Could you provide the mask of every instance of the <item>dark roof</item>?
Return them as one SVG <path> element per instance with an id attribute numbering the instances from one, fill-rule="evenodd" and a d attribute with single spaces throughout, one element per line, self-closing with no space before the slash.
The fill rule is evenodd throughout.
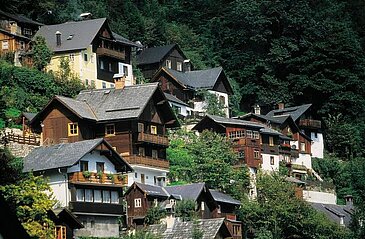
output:
<path id="1" fill-rule="evenodd" d="M 168 93 L 164 93 L 166 98 L 167 98 L 168 101 L 176 103 L 181 105 L 188 106 L 187 104 L 179 99 L 175 96 Z"/>
<path id="2" fill-rule="evenodd" d="M 221 67 L 215 67 L 217 68 L 213 68 L 204 70 L 200 70 L 183 72 L 177 71 L 170 69 L 162 68 L 166 71 L 177 81 L 184 86 L 188 88 L 197 89 L 213 89 L 219 77 L 223 70 L 223 68 Z"/>
<path id="3" fill-rule="evenodd" d="M 23 112 L 22 115 L 29 121 L 31 121 L 37 114 L 38 113 Z"/>
<path id="4" fill-rule="evenodd" d="M 84 228 L 84 226 L 70 210 L 66 208 L 55 208 L 57 209 L 52 209 L 50 214 L 51 214 L 56 225 L 62 224 L 66 224 L 68 226 L 72 229 L 77 229 Z"/>
<path id="5" fill-rule="evenodd" d="M 0 15 L 2 15 L 14 20 L 17 22 L 22 23 L 33 25 L 40 26 L 44 25 L 43 24 L 33 20 L 23 15 L 19 14 L 15 14 L 7 13 L 3 11 L 0 10 Z"/>
<path id="6" fill-rule="evenodd" d="M 126 171 L 133 171 L 133 170 L 126 161 L 124 161 L 118 153 L 114 151 L 112 147 L 102 138 L 87 140 L 71 143 L 66 143 L 49 146 L 45 146 L 36 148 L 29 153 L 23 160 L 24 164 L 23 172 L 38 171 L 68 167 L 72 166 L 78 163 L 85 155 L 93 150 L 101 144 L 105 145 L 113 152 L 112 156 L 106 156 L 117 166 L 126 166 Z"/>
<path id="7" fill-rule="evenodd" d="M 256 118 L 262 120 L 262 122 L 269 123 L 279 124 L 279 125 L 285 122 L 289 116 L 290 115 L 278 116 L 273 117 L 271 116 L 266 115 L 262 115 L 251 113 L 249 113 L 238 117 L 239 119 L 243 119 L 252 118 L 250 117 Z"/>
<path id="8" fill-rule="evenodd" d="M 140 65 L 157 63 L 163 60 L 168 53 L 174 48 L 178 46 L 175 44 L 171 44 L 169 45 L 159 46 L 155 47 L 147 48 L 142 51 L 136 56 L 137 64 Z"/>
<path id="9" fill-rule="evenodd" d="M 184 185 L 173 186 L 169 186 L 165 187 L 165 189 L 169 194 L 180 195 L 183 200 L 191 200 L 196 201 L 203 190 L 205 186 L 205 183 L 196 183 L 192 184 Z"/>
<path id="10" fill-rule="evenodd" d="M 68 22 L 60 24 L 52 25 L 46 25 L 42 26 L 36 34 L 35 37 L 40 36 L 44 37 L 49 48 L 54 52 L 59 52 L 76 50 L 85 49 L 90 45 L 98 33 L 101 28 L 106 22 L 106 18 L 102 18 L 98 19 L 88 20 L 73 22 Z M 59 46 L 56 45 L 56 35 L 55 35 L 58 30 L 61 34 L 61 45 Z M 67 40 L 71 35 L 73 39 Z"/>
<path id="11" fill-rule="evenodd" d="M 318 211 L 319 211 L 325 214 L 327 218 L 333 221 L 338 224 L 340 223 L 340 218 L 343 217 L 345 226 L 347 227 L 350 225 L 352 216 L 354 209 L 353 205 L 338 205 L 330 204 L 314 203 L 310 203 L 310 205 Z"/>
<path id="12" fill-rule="evenodd" d="M 193 231 L 196 226 L 202 233 L 202 239 L 209 239 L 216 238 L 219 234 L 219 232 L 222 233 L 224 238 L 232 238 L 224 222 L 224 218 L 216 218 L 214 219 L 203 219 L 197 220 L 194 224 L 194 221 L 183 222 L 176 219 L 175 223 L 171 229 L 167 229 L 166 224 L 160 224 L 150 225 L 147 229 L 148 232 L 158 235 L 160 235 L 165 239 L 193 239 Z"/>
<path id="13" fill-rule="evenodd" d="M 160 197 L 169 197 L 169 195 L 163 187 L 151 185 L 144 184 L 136 182 L 134 183 L 144 192 L 148 195 Z"/>
<path id="14" fill-rule="evenodd" d="M 131 46 L 140 48 L 144 46 L 142 45 L 129 40 L 126 38 L 114 32 L 112 32 L 113 36 L 114 36 L 115 40 L 126 45 L 130 45 Z"/>
<path id="15" fill-rule="evenodd" d="M 260 133 L 264 134 L 277 135 L 281 136 L 283 134 L 271 128 L 267 127 L 264 128 L 260 129 Z"/>
<path id="16" fill-rule="evenodd" d="M 73 99 L 68 97 L 60 96 L 55 96 L 55 99 L 59 100 L 61 103 L 67 107 L 81 118 L 88 119 L 96 121 L 98 119 L 97 118 L 92 109 L 86 101 L 81 101 Z"/>
<path id="17" fill-rule="evenodd" d="M 9 32 L 11 31 L 3 30 L 5 29 L 0 29 L 0 33 L 1 32 L 8 35 L 15 37 L 21 38 L 25 40 L 31 41 L 31 39 L 25 36 L 21 35 L 14 33 L 16 34 Z"/>
<path id="18" fill-rule="evenodd" d="M 225 203 L 237 205 L 241 205 L 241 202 L 238 200 L 234 199 L 230 196 L 221 192 L 214 190 L 210 190 L 211 193 L 215 201 Z"/>
<path id="19" fill-rule="evenodd" d="M 311 104 L 306 104 L 304 105 L 290 107 L 282 109 L 273 110 L 266 114 L 268 115 L 265 116 L 273 117 L 281 115 L 283 116 L 286 115 L 290 115 L 293 119 L 295 121 L 303 114 L 313 105 Z"/>
<path id="20" fill-rule="evenodd" d="M 287 177 L 286 176 L 285 181 L 298 184 L 305 185 L 306 183 L 296 178 L 292 177 Z"/>

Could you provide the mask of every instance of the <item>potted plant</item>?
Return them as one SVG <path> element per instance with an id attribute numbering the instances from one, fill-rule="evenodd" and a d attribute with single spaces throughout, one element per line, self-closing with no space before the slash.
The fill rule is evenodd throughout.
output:
<path id="1" fill-rule="evenodd" d="M 97 177 L 98 179 L 102 179 L 103 173 L 104 172 L 100 171 L 98 172 L 97 173 Z"/>
<path id="2" fill-rule="evenodd" d="M 83 171 L 83 173 L 82 173 L 85 178 L 89 179 L 91 175 L 91 172 L 87 171 Z"/>
<path id="3" fill-rule="evenodd" d="M 125 175 L 119 174 L 117 177 L 117 178 L 120 183 L 124 183 L 123 182 L 125 178 Z"/>

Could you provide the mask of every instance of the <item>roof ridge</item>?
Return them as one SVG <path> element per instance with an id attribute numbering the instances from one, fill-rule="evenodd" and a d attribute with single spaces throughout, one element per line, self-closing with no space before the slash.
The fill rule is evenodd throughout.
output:
<path id="1" fill-rule="evenodd" d="M 95 18 L 97 19 L 92 19 L 77 21 L 69 21 L 57 24 L 45 25 L 41 26 L 43 27 L 58 26 L 56 25 L 72 24 L 86 22 L 101 20 L 107 20 L 107 18 Z"/>

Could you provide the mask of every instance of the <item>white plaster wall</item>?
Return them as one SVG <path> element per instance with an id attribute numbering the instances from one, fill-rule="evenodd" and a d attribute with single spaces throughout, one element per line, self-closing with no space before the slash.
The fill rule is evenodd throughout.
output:
<path id="1" fill-rule="evenodd" d="M 49 181 L 48 185 L 49 184 L 52 190 L 53 194 L 55 198 L 59 203 L 60 206 L 64 207 L 68 206 L 68 203 L 71 199 L 71 194 L 69 189 L 68 188 L 68 181 L 67 174 L 64 172 L 59 173 L 58 169 L 53 171 L 48 172 L 44 175 Z M 66 181 L 65 179 L 66 176 Z"/>
<path id="2" fill-rule="evenodd" d="M 256 180 L 256 176 L 257 172 L 256 169 L 249 167 L 250 184 L 249 197 L 249 198 L 253 200 L 253 199 L 257 198 L 257 193 Z"/>
<path id="3" fill-rule="evenodd" d="M 312 157 L 321 158 L 323 158 L 324 147 L 324 143 L 323 134 L 321 133 L 317 133 L 317 138 L 314 132 L 311 132 L 311 136 L 312 142 L 311 149 Z"/>
<path id="4" fill-rule="evenodd" d="M 263 162 L 261 166 L 262 170 L 266 172 L 270 172 L 279 171 L 279 155 L 261 154 L 262 156 Z M 274 159 L 274 165 L 271 165 L 270 159 L 273 155 Z"/>
<path id="5" fill-rule="evenodd" d="M 117 173 L 117 172 L 114 165 L 108 158 L 103 155 L 99 155 L 101 154 L 97 151 L 92 151 L 92 152 L 84 156 L 81 160 L 84 161 L 88 161 L 88 171 L 93 172 L 97 172 L 96 166 L 96 162 L 104 162 L 104 172 L 108 174 L 109 173 Z M 68 168 L 67 172 L 69 173 L 76 172 L 80 171 L 80 163 L 77 163 L 77 164 L 69 168 Z"/>
<path id="6" fill-rule="evenodd" d="M 323 192 L 313 191 L 303 190 L 303 199 L 306 201 L 315 203 L 332 204 L 336 204 L 337 198 L 336 194 Z"/>
<path id="7" fill-rule="evenodd" d="M 219 96 L 224 96 L 225 98 L 224 106 L 224 110 L 226 114 L 226 117 L 229 118 L 229 98 L 228 94 L 220 92 L 209 90 L 209 92 L 215 94 L 218 98 L 219 100 Z"/>
<path id="8" fill-rule="evenodd" d="M 311 158 L 310 154 L 305 154 L 299 153 L 299 157 L 297 158 L 293 158 L 292 160 L 292 164 L 303 165 L 308 169 L 312 169 Z"/>
<path id="9" fill-rule="evenodd" d="M 78 229 L 75 230 L 75 235 L 77 238 L 80 237 L 98 237 L 102 238 L 111 237 L 115 237 L 115 238 L 119 237 L 119 228 L 118 217 L 114 216 L 101 216 L 85 215 L 77 214 L 78 220 L 81 221 L 84 226 L 84 228 Z"/>
<path id="10" fill-rule="evenodd" d="M 193 111 L 193 109 L 184 105 L 179 104 L 175 102 L 169 102 L 170 106 L 172 107 L 173 105 L 181 108 L 181 112 L 180 114 L 184 116 L 187 116 L 188 114 L 187 110 L 188 111 Z"/>
<path id="11" fill-rule="evenodd" d="M 134 80 L 133 82 L 134 77 L 133 76 L 132 65 L 119 62 L 118 65 L 118 73 L 120 74 L 124 73 L 123 70 L 123 66 L 127 66 L 128 70 L 128 76 L 126 76 L 126 78 L 125 85 L 128 86 L 134 85 Z"/>
<path id="12" fill-rule="evenodd" d="M 291 140 L 290 143 L 291 146 L 295 145 L 295 149 L 299 150 L 299 142 L 296 140 Z"/>
<path id="13" fill-rule="evenodd" d="M 154 178 L 157 177 L 165 177 L 165 181 L 166 179 L 166 175 L 168 171 L 169 170 L 163 170 L 145 167 L 137 165 L 131 165 L 134 170 L 134 172 L 128 174 L 128 186 L 131 186 L 134 182 L 138 182 L 141 183 L 141 174 L 144 174 L 145 176 L 145 182 L 143 183 L 150 185 L 155 185 Z"/>

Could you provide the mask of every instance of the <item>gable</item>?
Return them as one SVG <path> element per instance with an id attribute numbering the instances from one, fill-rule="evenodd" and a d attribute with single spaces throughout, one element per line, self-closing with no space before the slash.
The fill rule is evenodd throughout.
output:
<path id="1" fill-rule="evenodd" d="M 217 80 L 213 88 L 213 90 L 231 95 L 233 94 L 233 91 L 231 86 L 228 80 L 223 71 L 222 71 Z"/>

